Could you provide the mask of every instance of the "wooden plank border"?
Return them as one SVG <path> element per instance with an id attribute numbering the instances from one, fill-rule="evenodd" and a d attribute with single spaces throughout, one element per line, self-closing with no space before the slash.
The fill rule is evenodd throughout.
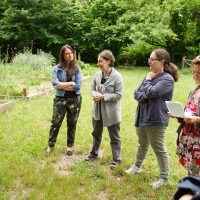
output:
<path id="1" fill-rule="evenodd" d="M 8 109 L 12 109 L 13 107 L 13 102 L 12 101 L 0 100 L 0 114 L 3 113 Z"/>
<path id="2" fill-rule="evenodd" d="M 54 88 L 47 90 L 43 92 L 37 93 L 32 95 L 22 96 L 12 96 L 4 95 L 0 95 L 0 99 L 18 99 L 16 98 L 22 99 L 33 100 L 39 97 L 48 95 L 49 94 L 52 92 L 56 91 L 55 90 Z M 87 76 L 83 77 L 83 81 L 84 80 L 91 78 L 93 76 Z"/>

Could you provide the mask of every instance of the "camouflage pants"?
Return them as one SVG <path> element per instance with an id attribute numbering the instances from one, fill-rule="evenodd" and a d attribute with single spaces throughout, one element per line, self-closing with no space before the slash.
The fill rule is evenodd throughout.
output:
<path id="1" fill-rule="evenodd" d="M 49 141 L 48 143 L 50 147 L 54 147 L 56 142 L 58 133 L 66 113 L 67 127 L 67 146 L 70 147 L 74 146 L 75 134 L 76 130 L 76 126 L 81 107 L 82 98 L 83 97 L 79 96 L 72 98 L 70 98 L 55 96 L 54 101 L 53 109 L 53 113 L 50 130 L 49 135 Z"/>

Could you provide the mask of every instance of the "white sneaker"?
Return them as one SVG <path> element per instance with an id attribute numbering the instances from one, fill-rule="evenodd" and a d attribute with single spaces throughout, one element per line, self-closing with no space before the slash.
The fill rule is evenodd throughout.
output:
<path id="1" fill-rule="evenodd" d="M 142 169 L 137 167 L 134 165 L 132 165 L 129 169 L 125 171 L 126 174 L 130 174 L 141 173 L 142 171 Z"/>
<path id="2" fill-rule="evenodd" d="M 154 189 L 161 187 L 163 185 L 167 185 L 168 184 L 168 180 L 164 180 L 163 178 L 159 179 L 158 181 L 151 184 Z"/>
<path id="3" fill-rule="evenodd" d="M 46 154 L 50 154 L 50 153 L 53 149 L 53 147 L 48 147 L 45 153 Z"/>

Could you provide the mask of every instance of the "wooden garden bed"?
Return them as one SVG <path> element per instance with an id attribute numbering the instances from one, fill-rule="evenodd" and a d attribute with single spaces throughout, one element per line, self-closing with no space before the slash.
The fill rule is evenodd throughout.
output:
<path id="1" fill-rule="evenodd" d="M 3 113 L 8 109 L 12 109 L 13 107 L 13 102 L 12 101 L 0 100 L 0 114 Z"/>

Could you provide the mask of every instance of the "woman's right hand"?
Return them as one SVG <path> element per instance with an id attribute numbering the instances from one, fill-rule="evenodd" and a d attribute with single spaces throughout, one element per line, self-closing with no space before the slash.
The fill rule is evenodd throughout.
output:
<path id="1" fill-rule="evenodd" d="M 168 112 L 168 116 L 171 118 L 177 118 L 174 116 L 172 116 L 170 112 Z"/>
<path id="2" fill-rule="evenodd" d="M 161 71 L 157 71 L 159 72 L 154 73 L 156 72 L 149 72 L 146 77 L 147 80 L 152 80 L 153 79 L 161 73 Z"/>

